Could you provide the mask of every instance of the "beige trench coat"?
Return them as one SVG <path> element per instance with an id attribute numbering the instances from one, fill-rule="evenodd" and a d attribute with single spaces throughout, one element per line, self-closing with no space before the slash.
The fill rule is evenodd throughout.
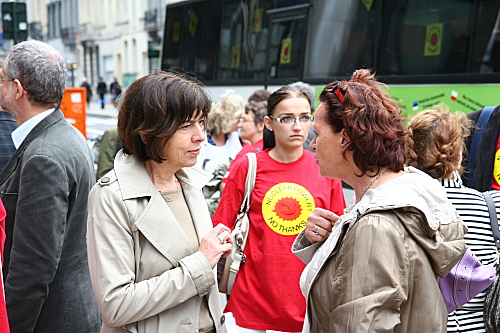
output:
<path id="1" fill-rule="evenodd" d="M 211 315 L 218 332 L 226 332 L 218 294 L 215 271 L 201 252 L 192 253 L 190 243 L 167 205 L 150 180 L 142 162 L 133 156 L 119 152 L 115 161 L 115 169 L 111 171 L 96 184 L 90 193 L 87 243 L 90 269 L 94 291 L 103 321 L 101 332 L 198 332 L 199 312 L 203 296 L 207 296 Z M 212 228 L 210 216 L 201 189 L 212 176 L 196 168 L 184 168 L 176 173 L 182 187 L 200 241 Z"/>
<path id="2" fill-rule="evenodd" d="M 437 181 L 413 168 L 408 168 L 403 175 L 367 192 L 359 203 L 348 208 L 345 215 L 335 224 L 341 234 L 336 243 L 334 231 L 327 240 L 311 245 L 302 231 L 294 241 L 293 252 L 308 265 L 301 279 L 301 286 L 307 297 L 307 314 L 303 332 L 310 333 L 392 332 L 397 333 L 446 333 L 447 311 L 437 283 L 438 276 L 445 277 L 466 251 L 463 237 L 467 230 L 460 217 L 448 200 L 443 189 Z"/>

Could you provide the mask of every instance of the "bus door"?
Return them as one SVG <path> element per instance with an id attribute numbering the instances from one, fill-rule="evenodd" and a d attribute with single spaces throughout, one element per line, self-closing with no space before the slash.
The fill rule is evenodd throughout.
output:
<path id="1" fill-rule="evenodd" d="M 268 52 L 266 64 L 267 71 L 266 80 L 266 86 L 273 83 L 273 79 L 279 79 L 288 78 L 291 82 L 302 80 L 308 21 L 308 12 L 311 5 L 308 3 L 288 7 L 278 8 L 267 10 L 269 19 Z"/>

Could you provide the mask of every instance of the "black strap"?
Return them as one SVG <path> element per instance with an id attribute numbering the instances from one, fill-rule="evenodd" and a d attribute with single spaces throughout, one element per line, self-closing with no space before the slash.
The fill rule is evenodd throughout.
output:
<path id="1" fill-rule="evenodd" d="M 486 201 L 488 208 L 490 219 L 491 228 L 493 233 L 495 244 L 498 250 L 500 250 L 500 232 L 499 228 L 498 221 L 495 204 L 494 205 L 493 199 L 490 192 L 489 191 L 487 192 L 483 192 L 482 194 Z"/>
<path id="2" fill-rule="evenodd" d="M 488 122 L 495 107 L 493 106 L 489 106 L 483 108 L 479 117 L 476 129 L 474 133 L 469 153 L 467 175 L 466 174 L 467 183 L 467 187 L 473 188 L 474 173 L 475 163 L 475 159 L 477 151 L 479 144 Z"/>

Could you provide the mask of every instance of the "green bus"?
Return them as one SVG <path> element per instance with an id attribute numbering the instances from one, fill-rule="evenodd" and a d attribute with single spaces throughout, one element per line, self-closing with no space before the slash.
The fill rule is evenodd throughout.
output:
<path id="1" fill-rule="evenodd" d="M 440 102 L 448 104 L 451 110 L 469 112 L 491 105 L 500 105 L 500 1 L 496 0 L 192 0 L 172 2 L 167 5 L 160 66 L 165 70 L 175 70 L 190 73 L 205 83 L 214 99 L 230 88 L 247 97 L 256 89 L 266 88 L 272 91 L 280 86 L 297 81 L 309 83 L 319 92 L 326 83 L 345 78 L 357 68 L 372 68 L 379 80 L 387 84 L 392 95 L 400 100 L 405 113 L 411 114 Z"/>

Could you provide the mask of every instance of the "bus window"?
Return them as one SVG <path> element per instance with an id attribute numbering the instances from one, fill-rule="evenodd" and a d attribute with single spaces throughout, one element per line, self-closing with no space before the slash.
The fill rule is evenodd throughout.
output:
<path id="1" fill-rule="evenodd" d="M 310 6 L 297 6 L 297 10 L 277 9 L 268 11 L 270 18 L 270 31 L 268 51 L 268 62 L 267 66 L 268 70 L 268 77 L 270 80 L 277 79 L 288 79 L 291 81 L 301 80 L 303 68 L 305 49 L 305 41 L 307 34 L 307 13 Z"/>
<path id="2" fill-rule="evenodd" d="M 268 36 L 267 19 L 266 13 L 268 2 L 263 0 L 251 1 L 230 0 L 225 2 L 223 10 L 220 37 L 218 75 L 218 79 L 222 80 L 237 79 L 244 79 L 263 80 L 265 75 L 266 53 L 266 49 Z"/>
<path id="3" fill-rule="evenodd" d="M 344 75 L 362 67 L 373 65 L 373 56 L 376 42 L 377 25 L 381 23 L 378 19 L 378 9 L 381 1 L 373 1 L 369 7 L 361 1 L 352 1 L 332 0 L 315 2 L 311 9 L 306 53 L 304 79 L 324 79 Z"/>
<path id="4" fill-rule="evenodd" d="M 216 60 L 218 40 L 220 28 L 220 15 L 222 2 L 218 1 L 204 1 L 189 3 L 186 5 L 170 6 L 167 11 L 163 44 L 162 69 L 166 70 L 171 69 L 193 73 L 206 80 L 211 80 L 215 79 Z"/>

